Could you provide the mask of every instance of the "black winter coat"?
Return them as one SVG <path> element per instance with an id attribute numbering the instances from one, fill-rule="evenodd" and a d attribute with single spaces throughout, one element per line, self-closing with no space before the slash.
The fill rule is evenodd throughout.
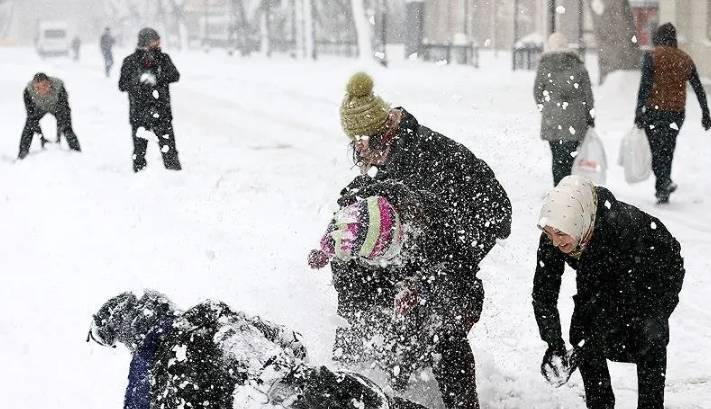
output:
<path id="1" fill-rule="evenodd" d="M 130 123 L 135 126 L 148 126 L 153 123 L 172 120 L 171 98 L 169 88 L 169 84 L 176 82 L 180 79 L 180 75 L 167 53 L 158 50 L 137 49 L 134 53 L 125 58 L 122 65 L 119 83 L 119 89 L 124 92 L 128 92 L 130 105 Z M 155 77 L 155 85 L 140 81 L 143 75 L 149 75 Z"/>
<path id="2" fill-rule="evenodd" d="M 476 278 L 477 266 L 499 239 L 509 237 L 511 224 L 511 206 L 508 196 L 487 164 L 462 145 L 420 124 L 412 115 L 403 110 L 394 148 L 387 163 L 380 167 L 375 178 L 359 177 L 341 192 L 343 196 L 339 203 L 344 204 L 343 198 L 381 194 L 397 204 L 403 200 L 398 189 L 390 189 L 402 184 L 415 198 L 404 198 L 408 202 L 416 202 L 426 220 L 416 259 L 402 270 L 419 270 L 428 277 L 435 264 L 447 270 L 447 287 L 466 290 Z M 394 284 L 403 277 L 387 269 L 360 266 L 354 262 L 333 262 L 332 267 L 336 289 L 339 293 L 339 313 L 355 304 L 372 304 L 374 296 L 390 306 L 394 295 Z M 431 291 L 436 292 L 439 284 L 435 282 Z"/>
<path id="3" fill-rule="evenodd" d="M 262 388 L 267 389 L 276 381 L 289 374 L 293 375 L 302 370 L 306 352 L 299 334 L 272 323 L 231 310 L 227 305 L 217 302 L 204 302 L 192 308 L 176 318 L 167 334 L 157 345 L 154 362 L 149 364 L 150 378 L 150 407 L 170 409 L 207 406 L 204 402 L 210 402 L 208 407 L 233 408 L 236 390 L 242 386 L 248 394 L 264 397 Z"/>
<path id="4" fill-rule="evenodd" d="M 596 187 L 597 199 L 597 210 L 594 231 L 590 242 L 578 260 L 557 250 L 545 234 L 541 234 L 533 287 L 533 306 L 542 339 L 552 346 L 559 346 L 563 344 L 560 321 L 557 304 L 562 277 L 566 263 L 576 270 L 577 293 L 574 297 L 575 306 L 570 329 L 570 342 L 576 346 L 582 339 L 589 343 L 610 343 L 615 334 L 634 332 L 647 320 L 655 320 L 664 324 L 666 334 L 662 334 L 668 343 L 667 321 L 677 304 L 685 272 L 678 242 L 658 219 L 628 204 L 616 200 L 610 191 L 602 187 Z M 636 351 L 626 351 L 634 356 Z"/>

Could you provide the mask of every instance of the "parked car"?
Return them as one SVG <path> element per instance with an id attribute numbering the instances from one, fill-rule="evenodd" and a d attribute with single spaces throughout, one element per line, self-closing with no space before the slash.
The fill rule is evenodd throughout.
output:
<path id="1" fill-rule="evenodd" d="M 59 21 L 42 21 L 38 23 L 38 29 L 36 43 L 36 47 L 38 54 L 43 57 L 50 56 L 65 56 L 69 55 L 71 43 L 71 39 L 68 32 L 68 23 Z"/>

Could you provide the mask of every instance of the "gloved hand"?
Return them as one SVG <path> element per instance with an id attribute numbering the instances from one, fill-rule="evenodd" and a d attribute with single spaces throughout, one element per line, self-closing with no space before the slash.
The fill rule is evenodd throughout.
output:
<path id="1" fill-rule="evenodd" d="M 374 180 L 370 176 L 366 175 L 359 175 L 347 186 L 340 192 L 341 197 L 337 200 L 338 206 L 345 207 L 357 201 L 358 197 L 364 197 L 359 193 L 363 188 L 369 184 L 374 183 Z"/>
<path id="2" fill-rule="evenodd" d="M 139 80 L 142 84 L 150 86 L 154 86 L 157 84 L 157 80 L 155 74 L 150 71 L 146 71 L 141 74 Z"/>
<path id="3" fill-rule="evenodd" d="M 397 317 L 404 317 L 410 313 L 420 302 L 420 293 L 416 282 L 410 279 L 406 279 L 397 283 L 396 287 L 398 290 L 394 300 L 394 311 Z"/>
<path id="4" fill-rule="evenodd" d="M 707 132 L 710 128 L 711 130 L 711 116 L 708 111 L 703 113 L 702 122 L 702 126 Z"/>
<path id="5" fill-rule="evenodd" d="M 592 128 L 595 128 L 595 120 L 592 116 L 588 116 L 586 121 L 588 126 Z"/>
<path id="6" fill-rule="evenodd" d="M 565 384 L 577 367 L 577 361 L 575 348 L 568 351 L 566 351 L 564 343 L 562 342 L 549 346 L 544 355 L 541 367 L 541 372 L 545 379 L 554 387 L 559 387 Z"/>
<path id="7" fill-rule="evenodd" d="M 425 216 L 424 211 L 424 207 L 417 193 L 401 182 L 393 180 L 383 180 L 368 185 L 361 189 L 358 195 L 361 197 L 380 196 L 386 197 L 400 213 L 410 220 L 422 220 Z"/>
<path id="8" fill-rule="evenodd" d="M 639 109 L 636 113 L 634 121 L 635 125 L 640 129 L 644 129 L 644 128 L 646 124 L 646 118 L 644 113 L 640 110 Z"/>
<path id="9" fill-rule="evenodd" d="M 313 269 L 319 269 L 324 267 L 329 263 L 330 259 L 326 253 L 321 250 L 315 249 L 309 253 L 308 258 L 308 262 L 309 266 Z"/>

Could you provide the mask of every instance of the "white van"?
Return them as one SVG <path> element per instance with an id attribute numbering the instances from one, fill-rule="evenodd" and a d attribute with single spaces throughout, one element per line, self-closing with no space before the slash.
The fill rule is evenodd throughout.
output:
<path id="1" fill-rule="evenodd" d="M 37 52 L 42 56 L 46 56 L 69 55 L 71 38 L 69 38 L 68 25 L 66 22 L 56 21 L 42 21 L 38 23 L 38 29 L 36 45 Z"/>

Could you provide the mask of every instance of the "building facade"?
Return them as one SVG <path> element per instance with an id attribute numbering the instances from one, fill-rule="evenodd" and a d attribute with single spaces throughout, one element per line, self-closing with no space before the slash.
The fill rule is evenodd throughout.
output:
<path id="1" fill-rule="evenodd" d="M 101 31 L 106 24 L 106 17 L 104 8 L 101 1 L 91 0 L 10 0 L 7 4 L 8 10 L 11 6 L 12 10 L 6 29 L 0 35 L 0 43 L 10 45 L 32 45 L 37 35 L 38 25 L 41 21 L 62 21 L 68 24 L 70 37 L 78 36 L 84 41 L 98 40 Z"/>
<path id="2" fill-rule="evenodd" d="M 425 20 L 424 37 L 427 41 L 436 43 L 455 42 L 457 38 L 472 41 L 482 48 L 509 50 L 517 42 L 534 42 L 540 44 L 544 42 L 547 35 L 552 30 L 563 32 L 574 46 L 582 35 L 587 46 L 592 43 L 592 24 L 584 0 L 556 0 L 554 5 L 550 0 L 500 0 L 494 1 L 472 0 L 426 0 L 424 6 Z M 555 20 L 551 20 L 551 9 L 555 10 Z"/>
<path id="3" fill-rule="evenodd" d="M 688 53 L 694 60 L 701 77 L 711 78 L 711 1 L 707 0 L 659 0 L 659 23 L 672 22 L 678 30 L 679 47 Z"/>

